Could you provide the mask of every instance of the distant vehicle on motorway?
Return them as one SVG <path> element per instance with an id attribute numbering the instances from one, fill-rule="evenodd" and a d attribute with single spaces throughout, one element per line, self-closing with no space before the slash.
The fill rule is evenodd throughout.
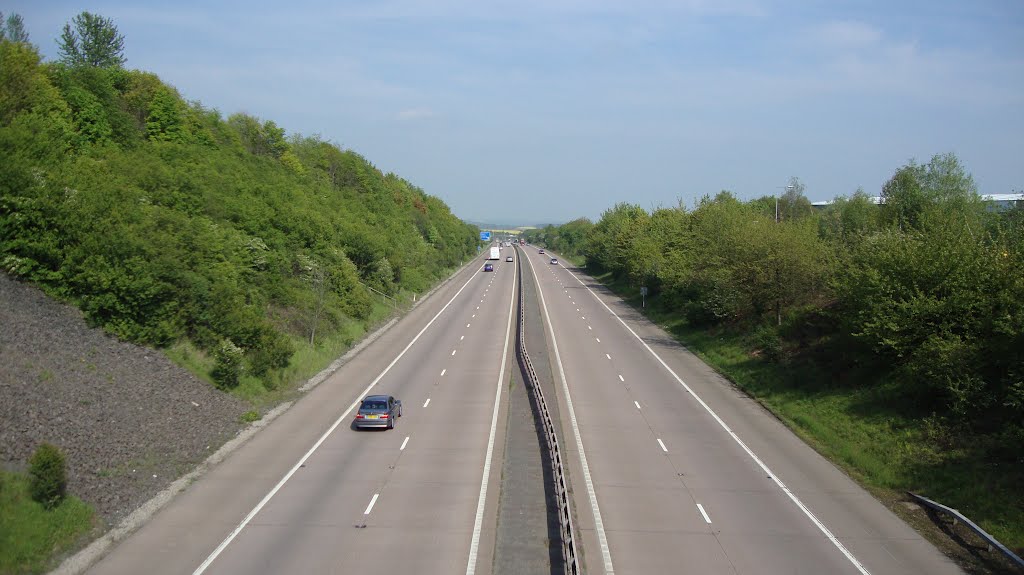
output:
<path id="1" fill-rule="evenodd" d="M 357 429 L 372 427 L 383 427 L 392 430 L 395 426 L 395 420 L 402 415 L 402 402 L 389 395 L 369 395 L 363 399 L 355 417 L 354 424 Z"/>
<path id="2" fill-rule="evenodd" d="M 485 272 L 493 272 L 494 269 L 492 264 L 490 263 L 486 263 L 483 268 L 484 273 Z"/>
<path id="3" fill-rule="evenodd" d="M 514 260 L 512 256 L 507 256 L 506 258 L 506 262 L 513 262 Z"/>
<path id="4" fill-rule="evenodd" d="M 545 254 L 545 250 L 542 248 L 540 248 L 538 253 L 541 254 Z"/>
<path id="5" fill-rule="evenodd" d="M 557 258 L 554 258 L 554 257 L 550 259 L 550 264 L 558 264 L 558 262 Z"/>

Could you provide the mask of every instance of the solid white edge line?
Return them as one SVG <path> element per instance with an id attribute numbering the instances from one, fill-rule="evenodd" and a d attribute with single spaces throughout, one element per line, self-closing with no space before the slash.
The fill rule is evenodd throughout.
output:
<path id="1" fill-rule="evenodd" d="M 712 522 L 709 516 L 706 512 L 702 505 L 699 503 L 697 503 L 696 506 L 703 517 L 707 524 L 711 524 Z"/>
<path id="2" fill-rule="evenodd" d="M 432 399 L 428 398 L 423 405 L 423 408 L 426 408 L 429 404 L 431 400 Z"/>
<path id="3" fill-rule="evenodd" d="M 372 498 L 363 514 L 368 516 L 371 512 L 371 511 L 379 497 L 379 493 L 375 493 Z"/>
<path id="4" fill-rule="evenodd" d="M 404 450 L 409 442 L 410 436 L 406 436 L 402 444 L 401 443 L 400 451 L 404 451 Z"/>
<path id="5" fill-rule="evenodd" d="M 495 392 L 495 399 L 482 478 L 466 570 L 466 575 L 474 575 L 477 561 L 484 514 L 498 421 L 501 391 L 507 362 L 509 342 L 512 331 L 512 321 L 514 314 L 514 305 L 516 300 L 515 277 L 513 274 L 513 289 L 506 329 L 506 333 L 500 369 Z"/>
<path id="6" fill-rule="evenodd" d="M 661 438 L 657 438 L 657 441 L 663 451 L 667 453 L 668 451 L 666 446 L 662 440 Z"/>
<path id="7" fill-rule="evenodd" d="M 583 443 L 570 394 L 553 327 L 542 290 L 538 284 L 538 292 L 551 338 L 552 346 L 561 381 L 581 465 L 585 484 L 594 519 L 595 529 L 602 555 L 606 575 L 612 575 L 614 571 L 607 539 L 590 470 L 585 454 Z M 530 261 L 531 270 L 534 266 Z"/>
<path id="8" fill-rule="evenodd" d="M 262 509 L 331 434 L 348 416 L 362 400 L 418 340 L 423 334 L 477 276 L 473 274 L 469 279 L 418 333 L 407 345 L 363 391 L 321 436 L 314 444 L 281 479 L 274 487 L 246 516 L 192 574 L 201 575 Z"/>
<path id="9" fill-rule="evenodd" d="M 632 334 L 671 375 L 713 418 L 733 439 L 748 455 L 777 485 L 804 514 L 833 544 L 855 567 L 863 575 L 871 574 L 842 543 L 771 470 L 739 437 L 717 414 L 704 400 L 697 395 L 645 341 L 599 297 L 571 271 L 566 270 L 581 285 Z"/>

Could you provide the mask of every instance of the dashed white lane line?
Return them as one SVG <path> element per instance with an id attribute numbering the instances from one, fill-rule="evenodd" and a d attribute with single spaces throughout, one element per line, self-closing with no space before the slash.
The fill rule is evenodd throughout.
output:
<path id="1" fill-rule="evenodd" d="M 637 400 L 633 402 L 638 410 L 642 408 L 641 407 Z"/>
<path id="2" fill-rule="evenodd" d="M 440 375 L 443 377 L 446 373 L 446 367 L 444 370 L 443 368 Z"/>
<path id="3" fill-rule="evenodd" d="M 600 339 L 599 338 L 595 338 L 597 343 L 600 343 Z"/>
<path id="4" fill-rule="evenodd" d="M 587 328 L 588 326 L 588 330 L 592 330 L 593 329 L 592 326 L 588 325 Z"/>
<path id="5" fill-rule="evenodd" d="M 471 324 L 469 323 L 467 323 L 466 326 L 466 328 L 469 328 Z"/>
<path id="6" fill-rule="evenodd" d="M 458 349 L 453 349 L 453 352 L 452 350 L 451 356 L 454 356 L 456 354 L 457 350 Z"/>
<path id="7" fill-rule="evenodd" d="M 610 360 L 611 359 L 610 354 L 607 354 L 606 352 L 606 358 Z"/>
<path id="8" fill-rule="evenodd" d="M 479 310 L 480 308 L 480 306 L 478 306 L 477 305 L 476 310 Z"/>
<path id="9" fill-rule="evenodd" d="M 426 408 L 429 404 L 431 400 L 432 399 L 428 398 L 423 405 L 423 408 Z"/>
<path id="10" fill-rule="evenodd" d="M 668 452 L 667 448 L 662 440 L 663 439 L 657 438 L 657 441 L 661 447 L 663 451 L 667 453 Z"/>
<path id="11" fill-rule="evenodd" d="M 461 337 L 460 335 L 460 341 L 463 341 L 465 337 L 463 334 Z"/>
<path id="12" fill-rule="evenodd" d="M 361 403 L 363 397 L 370 392 L 401 359 L 445 310 L 451 305 L 473 280 L 476 275 L 465 282 L 446 304 L 429 320 L 395 358 L 367 386 L 354 400 L 350 405 L 319 438 L 313 445 L 247 515 L 203 562 L 193 571 L 192 575 L 202 575 L 224 550 L 281 489 L 287 482 L 306 462 L 337 428 L 348 418 L 350 413 Z"/>
<path id="13" fill-rule="evenodd" d="M 403 451 L 407 445 L 409 441 L 410 437 L 408 436 L 406 436 L 400 448 L 400 451 Z"/>
<path id="14" fill-rule="evenodd" d="M 622 383 L 623 381 L 624 383 L 624 377 L 620 374 L 619 373 L 618 377 Z"/>
<path id="15" fill-rule="evenodd" d="M 700 503 L 697 503 L 696 506 L 703 517 L 707 524 L 711 524 L 712 523 L 709 516 L 708 515 L 703 507 Z"/>
<path id="16" fill-rule="evenodd" d="M 379 496 L 379 493 L 375 493 L 372 498 L 369 504 L 364 512 L 364 515 L 369 515 Z"/>
<path id="17" fill-rule="evenodd" d="M 616 318 L 623 327 L 629 332 L 704 409 L 720 426 L 747 454 L 778 487 L 830 541 L 862 575 L 871 574 L 834 534 L 811 511 L 797 496 L 746 444 L 732 428 L 700 397 L 680 377 L 642 338 L 591 289 L 576 275 L 567 269 L 573 278 L 589 292 L 597 302 Z"/>

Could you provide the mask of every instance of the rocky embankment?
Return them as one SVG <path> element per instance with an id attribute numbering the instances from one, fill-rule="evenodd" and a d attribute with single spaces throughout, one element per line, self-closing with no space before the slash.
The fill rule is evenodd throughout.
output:
<path id="1" fill-rule="evenodd" d="M 249 408 L 243 401 L 219 391 L 172 363 L 160 352 L 121 341 L 87 325 L 78 309 L 52 300 L 37 289 L 0 273 L 0 463 L 5 469 L 24 470 L 35 447 L 45 440 L 60 447 L 67 454 L 70 492 L 94 506 L 106 524 L 114 524 L 206 458 L 241 429 L 240 416 Z"/>

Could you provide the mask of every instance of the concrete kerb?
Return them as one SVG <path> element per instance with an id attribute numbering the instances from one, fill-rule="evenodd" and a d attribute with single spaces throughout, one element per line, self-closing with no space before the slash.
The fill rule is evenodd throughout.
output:
<path id="1" fill-rule="evenodd" d="M 50 575 L 80 575 L 102 558 L 107 551 L 136 531 L 187 487 L 241 446 L 290 408 L 297 399 L 280 404 L 268 412 L 259 420 L 242 429 L 236 436 L 227 442 L 190 472 L 174 481 L 166 488 L 140 506 L 117 525 L 80 551 L 64 560 Z M 390 329 L 403 317 L 429 298 L 440 289 L 461 273 L 478 258 L 474 257 L 421 297 L 402 315 L 393 318 L 370 334 L 323 370 L 308 380 L 297 390 L 304 394 L 321 383 Z"/>

